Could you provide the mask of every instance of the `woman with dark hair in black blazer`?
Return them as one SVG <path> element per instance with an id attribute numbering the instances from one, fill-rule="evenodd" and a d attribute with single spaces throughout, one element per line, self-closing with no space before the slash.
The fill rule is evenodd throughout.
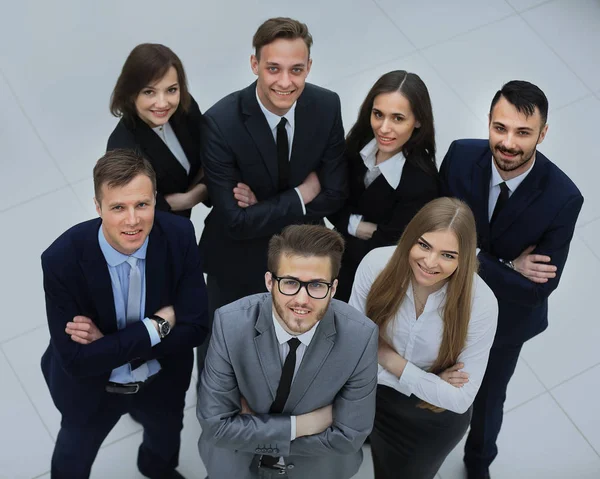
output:
<path id="1" fill-rule="evenodd" d="M 206 185 L 201 182 L 202 172 L 200 157 L 200 133 L 203 119 L 198 105 L 188 91 L 187 80 L 182 63 L 175 53 L 164 45 L 144 43 L 135 47 L 126 60 L 111 96 L 110 112 L 121 119 L 108 140 L 107 150 L 120 149 L 134 149 L 147 158 L 155 170 L 157 179 L 157 209 L 171 212 L 190 218 L 192 207 L 208 198 Z"/>
<path id="2" fill-rule="evenodd" d="M 428 89 L 418 75 L 404 71 L 392 71 L 379 78 L 369 92 L 360 109 L 357 121 L 346 138 L 346 152 L 350 174 L 350 193 L 348 202 L 343 209 L 328 218 L 346 239 L 346 250 L 343 258 L 336 298 L 345 301 L 349 299 L 356 269 L 365 255 L 374 248 L 396 244 L 406 226 L 423 205 L 439 196 L 438 172 L 435 161 L 435 140 L 433 115 Z"/>

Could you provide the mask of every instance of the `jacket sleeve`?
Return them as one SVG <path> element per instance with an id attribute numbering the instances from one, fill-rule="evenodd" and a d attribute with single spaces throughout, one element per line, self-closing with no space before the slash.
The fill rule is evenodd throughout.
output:
<path id="1" fill-rule="evenodd" d="M 244 240 L 269 237 L 281 231 L 284 227 L 297 221 L 303 217 L 303 212 L 300 198 L 294 189 L 287 190 L 270 198 L 258 201 L 255 205 L 245 208 L 239 207 L 233 195 L 233 189 L 242 179 L 241 173 L 236 161 L 236 156 L 227 144 L 222 133 L 214 119 L 209 116 L 205 115 L 205 127 L 202 141 L 203 155 L 203 165 L 210 197 L 216 211 L 223 220 L 224 224 L 228 226 L 226 230 L 234 240 Z"/>
<path id="2" fill-rule="evenodd" d="M 500 301 L 519 304 L 532 307 L 538 306 L 543 303 L 558 286 L 561 277 L 565 266 L 576 222 L 583 203 L 583 197 L 579 195 L 573 197 L 564 205 L 542 237 L 532 254 L 548 255 L 551 259 L 551 264 L 557 267 L 556 276 L 545 283 L 535 283 L 500 262 L 498 258 L 488 252 L 481 250 L 478 256 L 480 263 L 480 275 L 495 293 Z"/>
<path id="3" fill-rule="evenodd" d="M 333 423 L 331 427 L 319 434 L 297 438 L 291 443 L 290 455 L 312 456 L 339 454 L 350 454 L 359 450 L 372 430 L 375 414 L 375 405 L 377 382 L 377 363 L 378 329 L 373 327 L 372 333 L 367 343 L 360 360 L 352 375 L 336 396 L 333 405 Z"/>
<path id="4" fill-rule="evenodd" d="M 103 375 L 132 360 L 150 354 L 151 346 L 150 338 L 145 325 L 141 322 L 108 335 L 87 345 L 82 345 L 72 340 L 65 330 L 66 326 L 75 316 L 83 314 L 84 308 L 78 301 L 77 285 L 72 283 L 83 279 L 71 276 L 78 266 L 72 261 L 66 261 L 66 254 L 61 257 L 42 255 L 42 264 L 47 316 L 52 345 L 57 353 L 57 359 L 66 373 L 74 377 L 89 377 Z"/>
<path id="5" fill-rule="evenodd" d="M 198 392 L 197 415 L 203 431 L 216 447 L 223 447 L 256 454 L 256 449 L 262 449 L 267 444 L 279 450 L 280 455 L 289 456 L 291 437 L 291 419 L 289 415 L 277 414 L 240 414 L 241 408 L 240 392 L 226 344 L 220 312 L 216 310 L 212 334 Z"/>

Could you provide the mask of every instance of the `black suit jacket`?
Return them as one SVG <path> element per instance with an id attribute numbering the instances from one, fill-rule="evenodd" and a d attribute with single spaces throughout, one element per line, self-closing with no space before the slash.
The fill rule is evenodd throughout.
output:
<path id="1" fill-rule="evenodd" d="M 207 329 L 207 304 L 205 286 L 193 227 L 189 220 L 157 211 L 149 239 L 146 261 L 146 292 L 145 315 L 152 315 L 163 306 L 174 305 L 176 324 L 171 333 L 156 346 L 151 347 L 148 331 L 141 321 L 118 331 L 109 269 L 98 242 L 98 232 L 102 219 L 91 220 L 75 226 L 63 233 L 42 255 L 47 316 L 51 339 L 49 345 L 42 358 L 42 370 L 55 404 L 64 417 L 84 422 L 97 408 L 112 370 L 135 359 L 157 359 L 161 365 L 161 375 L 171 375 L 171 385 L 183 392 L 188 389 L 193 362 L 193 347 L 203 342 Z M 76 344 L 65 332 L 66 323 L 78 315 L 90 317 L 105 336 L 87 345 Z"/>
<path id="2" fill-rule="evenodd" d="M 157 179 L 157 200 L 156 209 L 164 211 L 172 211 L 164 196 L 169 194 L 185 192 L 191 187 L 201 167 L 200 148 L 200 138 L 202 127 L 202 115 L 196 102 L 192 97 L 189 110 L 186 114 L 180 109 L 172 116 L 169 122 L 173 129 L 191 166 L 189 175 L 161 138 L 144 122 L 136 114 L 131 123 L 121 119 L 108 139 L 107 151 L 115 149 L 132 149 L 143 155 L 152 165 L 156 173 Z M 192 209 L 172 212 L 189 218 Z"/>
<path id="3" fill-rule="evenodd" d="M 440 169 L 440 173 L 445 194 L 464 200 L 472 209 L 477 223 L 480 269 L 480 275 L 492 289 L 499 302 L 499 318 L 495 344 L 520 344 L 543 331 L 548 325 L 548 297 L 558 286 L 566 261 L 576 222 L 583 203 L 583 197 L 573 182 L 555 165 L 538 151 L 533 168 L 509 199 L 491 228 L 488 217 L 489 189 L 491 177 L 492 157 L 488 140 L 460 140 L 452 143 Z M 533 253 L 551 256 L 551 263 L 557 267 L 557 276 L 543 284 L 534 283 L 498 260 L 514 260 L 530 245 L 537 245 Z"/>
<path id="4" fill-rule="evenodd" d="M 323 218 L 341 208 L 347 196 L 347 167 L 343 157 L 344 139 L 339 97 L 335 93 L 307 83 L 295 107 L 295 125 L 290 164 L 290 189 L 279 193 L 276 142 L 256 98 L 256 82 L 244 89 L 228 95 L 205 113 L 205 127 L 203 137 L 203 164 L 210 197 L 214 206 L 206 220 L 200 244 L 205 254 L 205 272 L 248 287 L 240 288 L 250 293 L 264 290 L 264 278 L 269 237 L 291 224 L 321 222 Z M 306 215 L 303 214 L 300 198 L 293 188 L 301 184 L 312 170 L 316 172 L 321 184 L 321 193 L 306 206 Z M 258 203 L 247 208 L 238 207 L 232 190 L 239 181 L 247 184 L 257 197 Z"/>

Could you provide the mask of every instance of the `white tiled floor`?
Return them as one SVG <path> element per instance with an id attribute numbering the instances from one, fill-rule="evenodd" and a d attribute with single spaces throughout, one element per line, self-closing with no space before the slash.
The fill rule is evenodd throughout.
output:
<path id="1" fill-rule="evenodd" d="M 562 283 L 551 299 L 550 329 L 526 345 L 508 394 L 505 421 L 499 441 L 500 453 L 490 472 L 495 479 L 600 478 L 600 416 L 597 398 L 600 393 L 600 331 L 594 299 L 600 261 L 596 238 L 600 236 L 600 198 L 595 179 L 600 174 L 596 140 L 600 103 L 600 7 L 597 0 L 424 0 L 416 3 L 405 0 L 307 0 L 300 2 L 226 0 L 208 3 L 183 0 L 167 7 L 160 0 L 94 2 L 25 0 L 3 4 L 0 34 L 0 216 L 0 254 L 3 321 L 0 334 L 0 479 L 49 477 L 49 461 L 60 418 L 53 405 L 39 369 L 40 357 L 48 341 L 39 260 L 40 253 L 66 228 L 93 215 L 91 169 L 116 121 L 108 112 L 109 96 L 124 58 L 135 44 L 145 41 L 162 42 L 172 47 L 184 61 L 193 94 L 204 111 L 229 91 L 243 87 L 253 79 L 249 67 L 252 34 L 259 23 L 270 16 L 289 15 L 307 22 L 314 36 L 312 81 L 338 91 L 342 99 L 344 124 L 349 128 L 368 89 L 381 73 L 394 69 L 407 69 L 420 74 L 429 87 L 435 111 L 439 163 L 451 141 L 459 137 L 485 137 L 487 113 L 492 96 L 504 81 L 517 78 L 531 80 L 545 90 L 550 100 L 549 134 L 540 149 L 572 177 L 586 198 Z M 125 416 L 107 439 L 94 466 L 93 477 L 138 478 L 134 462 L 141 435 L 139 426 Z M 205 472 L 195 447 L 200 430 L 194 412 L 195 392 L 188 391 L 180 468 L 188 478 L 203 478 Z M 463 478 L 460 445 L 449 457 L 438 475 L 444 479 Z M 372 478 L 369 450 L 365 447 L 365 461 L 356 479 Z M 192 215 L 199 236 L 206 210 L 201 206 Z"/>

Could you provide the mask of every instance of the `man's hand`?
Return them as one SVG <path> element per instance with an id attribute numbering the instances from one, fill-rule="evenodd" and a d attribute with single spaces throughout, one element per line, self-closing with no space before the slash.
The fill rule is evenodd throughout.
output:
<path id="1" fill-rule="evenodd" d="M 464 363 L 458 363 L 450 367 L 438 375 L 443 380 L 458 388 L 463 387 L 469 380 L 469 373 L 459 371 L 464 367 Z"/>
<path id="2" fill-rule="evenodd" d="M 302 197 L 304 204 L 307 205 L 317 197 L 321 191 L 321 186 L 317 175 L 313 170 L 306 178 L 303 183 L 298 186 L 298 190 Z"/>
<path id="3" fill-rule="evenodd" d="M 72 340 L 78 343 L 86 345 L 91 343 L 103 337 L 104 336 L 91 319 L 84 316 L 75 316 L 72 322 L 68 322 L 65 329 L 65 332 L 70 335 Z"/>
<path id="4" fill-rule="evenodd" d="M 536 245 L 532 245 L 524 250 L 513 262 L 515 270 L 531 281 L 537 283 L 546 283 L 550 279 L 556 277 L 557 266 L 549 264 L 542 264 L 544 263 L 548 263 L 552 260 L 549 256 L 530 253 L 535 249 Z"/>
<path id="5" fill-rule="evenodd" d="M 358 226 L 356 232 L 356 237 L 362 240 L 367 240 L 371 239 L 374 233 L 377 229 L 377 224 L 365 221 L 361 221 Z"/>
<path id="6" fill-rule="evenodd" d="M 236 187 L 233 188 L 234 197 L 237 201 L 239 207 L 246 208 L 253 205 L 257 203 L 257 199 L 250 187 L 243 183 L 238 183 Z"/>
<path id="7" fill-rule="evenodd" d="M 162 308 L 155 313 L 155 315 L 159 316 L 169 322 L 171 329 L 175 328 L 176 321 L 175 314 L 173 306 L 169 305 Z M 158 327 L 155 321 L 153 322 L 158 332 Z"/>
<path id="8" fill-rule="evenodd" d="M 242 414 L 255 415 L 255 413 L 249 406 L 247 402 L 243 396 L 239 399 L 241 399 L 241 410 L 239 414 Z"/>
<path id="9" fill-rule="evenodd" d="M 333 415 L 332 404 L 324 407 L 296 417 L 296 437 L 308 436 L 321 433 L 331 426 L 333 422 Z"/>

